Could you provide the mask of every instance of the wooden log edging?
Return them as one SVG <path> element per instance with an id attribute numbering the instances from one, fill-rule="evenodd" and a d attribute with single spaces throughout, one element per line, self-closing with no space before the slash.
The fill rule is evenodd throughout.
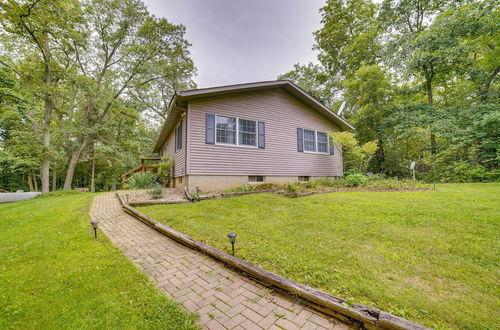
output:
<path id="1" fill-rule="evenodd" d="M 124 211 L 166 236 L 188 247 L 202 252 L 254 278 L 259 282 L 265 285 L 278 288 L 294 296 L 298 296 L 313 307 L 319 306 L 318 310 L 334 316 L 340 315 L 346 318 L 353 323 L 363 328 L 370 329 L 413 330 L 422 330 L 430 328 L 391 314 L 372 307 L 356 304 L 348 305 L 346 300 L 288 279 L 260 268 L 241 259 L 216 249 L 200 241 L 197 241 L 189 236 L 170 227 L 140 212 L 127 203 L 123 197 L 117 191 L 116 195 Z"/>

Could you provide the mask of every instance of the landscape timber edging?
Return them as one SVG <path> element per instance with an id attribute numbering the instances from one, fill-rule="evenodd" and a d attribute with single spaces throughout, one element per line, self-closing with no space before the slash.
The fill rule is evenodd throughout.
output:
<path id="1" fill-rule="evenodd" d="M 430 328 L 391 314 L 372 307 L 356 304 L 348 305 L 346 300 L 288 279 L 260 268 L 241 259 L 216 249 L 200 241 L 197 241 L 189 236 L 155 220 L 140 212 L 125 202 L 122 196 L 117 191 L 116 195 L 124 211 L 166 236 L 188 247 L 202 252 L 248 275 L 264 285 L 275 287 L 285 291 L 290 295 L 300 297 L 312 307 L 336 317 L 343 316 L 341 319 L 346 320 L 363 328 L 372 329 L 411 330 L 422 330 Z"/>

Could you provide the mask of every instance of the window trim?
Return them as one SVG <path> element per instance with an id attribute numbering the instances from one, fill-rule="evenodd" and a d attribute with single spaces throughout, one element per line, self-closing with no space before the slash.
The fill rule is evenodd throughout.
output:
<path id="1" fill-rule="evenodd" d="M 247 119 L 238 117 L 234 117 L 225 115 L 219 115 L 215 114 L 215 145 L 221 146 L 238 147 L 256 149 L 258 149 L 258 137 L 259 131 L 258 124 L 258 120 Z M 217 141 L 217 118 L 219 117 L 232 118 L 236 119 L 236 144 L 226 143 L 222 143 Z M 239 135 L 240 132 L 239 127 L 239 121 L 240 119 L 248 121 L 252 121 L 255 122 L 255 145 L 244 145 L 240 144 L 240 140 Z M 247 133 L 249 132 L 244 132 Z"/>
<path id="2" fill-rule="evenodd" d="M 304 153 L 321 154 L 330 154 L 330 145 L 328 137 L 329 136 L 327 132 L 320 131 L 309 129 L 303 128 L 302 130 L 303 138 L 302 136 L 303 142 L 303 151 Z M 305 146 L 305 133 L 306 129 L 308 131 L 313 131 L 315 134 L 315 151 L 306 151 Z M 318 132 L 321 133 L 323 133 L 327 135 L 327 150 L 326 152 L 322 152 L 318 151 Z"/>
<path id="3" fill-rule="evenodd" d="M 174 147 L 175 153 L 176 153 L 182 150 L 183 146 L 183 136 L 182 138 L 183 133 L 182 131 L 183 129 L 181 125 L 183 124 L 183 119 L 181 119 L 179 123 L 177 125 L 174 132 L 175 139 L 174 140 Z M 178 131 L 180 126 L 181 128 L 181 145 L 179 149 L 178 147 Z"/>

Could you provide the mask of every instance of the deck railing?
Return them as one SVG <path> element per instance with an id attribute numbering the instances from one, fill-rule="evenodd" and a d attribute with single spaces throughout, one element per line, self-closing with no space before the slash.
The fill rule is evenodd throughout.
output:
<path id="1" fill-rule="evenodd" d="M 133 173 L 142 172 L 152 171 L 156 170 L 159 166 L 158 164 L 149 165 L 145 163 L 149 161 L 154 161 L 158 163 L 162 159 L 160 158 L 141 158 L 141 164 L 133 168 L 127 172 L 121 175 L 121 177 L 122 185 L 126 183 L 128 176 L 132 175 Z"/>

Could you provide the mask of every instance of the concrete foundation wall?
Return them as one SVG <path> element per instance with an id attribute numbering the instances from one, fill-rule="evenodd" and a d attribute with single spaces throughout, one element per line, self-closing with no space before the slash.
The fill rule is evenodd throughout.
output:
<path id="1" fill-rule="evenodd" d="M 183 191 L 186 184 L 187 177 L 185 176 L 178 176 L 180 177 L 175 177 L 173 180 L 173 186 L 176 190 Z"/>
<path id="2" fill-rule="evenodd" d="M 298 182 L 298 176 L 264 176 L 264 182 L 255 183 L 248 181 L 248 176 L 236 175 L 189 175 L 187 179 L 188 181 L 188 187 L 189 191 L 195 191 L 197 186 L 202 192 L 217 191 L 236 187 L 247 184 L 254 184 L 267 183 L 280 184 Z M 310 181 L 321 179 L 326 177 L 310 177 Z M 330 178 L 335 178 L 332 175 Z M 184 184 L 181 188 L 184 189 Z M 177 184 L 175 188 L 178 188 Z"/>

